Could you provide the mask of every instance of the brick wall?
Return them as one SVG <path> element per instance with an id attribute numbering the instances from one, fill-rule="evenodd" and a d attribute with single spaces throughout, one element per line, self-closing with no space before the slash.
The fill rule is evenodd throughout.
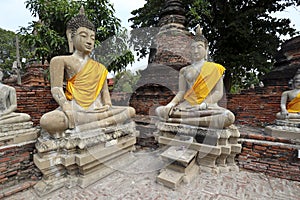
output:
<path id="1" fill-rule="evenodd" d="M 42 115 L 47 112 L 53 110 L 58 107 L 57 103 L 55 101 L 52 97 L 49 86 L 14 86 L 16 90 L 17 94 L 17 102 L 18 106 L 17 108 L 17 112 L 26 113 L 30 115 L 31 116 L 35 126 L 39 125 L 39 121 Z"/>
<path id="2" fill-rule="evenodd" d="M 236 117 L 236 123 L 239 124 L 248 125 L 256 127 L 264 127 L 264 126 L 274 122 L 276 113 L 280 111 L 280 101 L 282 92 L 287 90 L 288 88 L 284 86 L 271 86 L 263 88 L 257 88 L 249 90 L 245 90 L 238 94 L 227 94 L 225 101 L 221 102 L 220 104 L 226 107 L 234 113 Z"/>
<path id="3" fill-rule="evenodd" d="M 8 196 L 8 194 L 5 194 L 6 190 L 11 187 L 15 186 L 26 181 L 34 181 L 38 180 L 41 175 L 39 171 L 35 166 L 33 162 L 33 155 L 35 151 L 35 142 L 27 144 L 22 144 L 6 146 L 0 146 L 0 198 L 3 196 Z"/>
<path id="4" fill-rule="evenodd" d="M 297 181 L 300 181 L 300 159 L 296 157 L 298 157 L 298 149 L 300 149 L 300 144 L 296 145 L 296 144 L 289 140 L 254 134 L 241 134 L 241 138 L 240 141 L 242 145 L 242 151 L 236 159 L 240 167 L 245 169 L 250 170 L 257 172 L 261 172 L 271 176 Z"/>

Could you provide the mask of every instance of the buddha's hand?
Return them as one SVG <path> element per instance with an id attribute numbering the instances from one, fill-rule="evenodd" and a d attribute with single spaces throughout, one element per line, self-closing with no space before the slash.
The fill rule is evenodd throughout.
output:
<path id="1" fill-rule="evenodd" d="M 100 112 L 105 112 L 109 110 L 111 106 L 109 105 L 105 105 L 101 107 L 95 109 L 95 111 Z"/>
<path id="2" fill-rule="evenodd" d="M 285 118 L 289 118 L 288 117 L 289 114 L 287 110 L 286 109 L 281 111 L 281 115 Z"/>
<path id="3" fill-rule="evenodd" d="M 204 110 L 208 109 L 208 107 L 207 103 L 203 102 L 199 105 L 198 106 L 199 111 L 200 110 Z"/>
<path id="4" fill-rule="evenodd" d="M 68 119 L 68 127 L 71 129 L 75 128 L 75 121 L 72 108 L 70 104 L 67 102 L 65 103 L 64 103 L 62 107 L 63 111 L 66 115 Z"/>
<path id="5" fill-rule="evenodd" d="M 190 111 L 205 110 L 209 107 L 208 106 L 207 103 L 203 103 L 205 102 L 202 103 L 197 105 L 186 107 L 185 110 Z"/>
<path id="6" fill-rule="evenodd" d="M 175 104 L 174 103 L 170 103 L 166 105 L 165 108 L 165 115 L 166 113 L 165 119 L 168 119 L 169 117 L 169 115 L 170 117 L 173 112 L 173 108 L 174 110 Z"/>

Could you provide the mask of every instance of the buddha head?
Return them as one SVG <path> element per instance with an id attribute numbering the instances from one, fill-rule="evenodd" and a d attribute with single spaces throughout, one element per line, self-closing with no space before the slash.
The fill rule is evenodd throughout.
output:
<path id="1" fill-rule="evenodd" d="M 95 27 L 93 23 L 89 21 L 87 17 L 85 16 L 83 7 L 81 7 L 79 14 L 71 19 L 67 24 L 67 28 L 66 32 L 68 40 L 69 48 L 69 52 L 72 53 L 74 48 L 79 51 L 81 51 L 89 53 L 93 50 L 94 46 L 95 38 Z"/>
<path id="2" fill-rule="evenodd" d="M 203 36 L 202 31 L 200 25 L 198 25 L 196 29 L 196 34 L 193 41 L 191 46 L 192 48 L 192 58 L 194 62 L 195 62 L 199 61 L 203 59 L 207 60 L 208 53 L 207 48 L 208 50 L 208 43 L 207 39 Z"/>
<path id="3" fill-rule="evenodd" d="M 298 69 L 294 77 L 293 78 L 293 85 L 295 89 L 300 89 L 300 69 Z"/>

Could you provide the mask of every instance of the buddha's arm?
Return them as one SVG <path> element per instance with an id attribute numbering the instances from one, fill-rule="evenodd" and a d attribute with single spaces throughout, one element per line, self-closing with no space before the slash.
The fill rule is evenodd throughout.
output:
<path id="1" fill-rule="evenodd" d="M 5 115 L 10 113 L 16 110 L 17 109 L 17 105 L 16 90 L 14 88 L 10 88 L 9 93 L 8 99 L 9 103 L 9 107 L 1 114 L 4 115 Z"/>
<path id="2" fill-rule="evenodd" d="M 72 114 L 72 110 L 71 105 L 67 99 L 63 90 L 64 67 L 64 60 L 60 57 L 53 57 L 55 58 L 51 59 L 50 66 L 51 87 L 51 92 L 53 97 L 58 104 L 62 109 L 64 113 L 65 113 L 69 120 L 69 128 L 74 128 L 74 118 Z"/>
<path id="3" fill-rule="evenodd" d="M 68 102 L 64 93 L 63 88 L 64 69 L 64 61 L 62 58 L 58 57 L 54 57 L 51 61 L 50 64 L 50 68 L 51 86 L 51 92 L 53 97 L 58 104 L 59 104 L 63 109 L 67 103 L 68 105 Z"/>
<path id="4" fill-rule="evenodd" d="M 107 82 L 105 80 L 105 82 L 102 89 L 102 96 L 101 96 L 104 107 L 105 106 L 111 107 L 112 105 L 110 95 L 108 88 Z"/>
<path id="5" fill-rule="evenodd" d="M 184 72 L 185 68 L 183 68 L 180 70 L 179 77 L 179 90 L 175 97 L 174 97 L 168 105 L 170 106 L 174 106 L 181 102 L 184 98 L 184 97 L 186 90 L 186 84 L 187 84 L 184 76 Z"/>
<path id="6" fill-rule="evenodd" d="M 286 106 L 287 101 L 288 97 L 288 91 L 286 91 L 282 93 L 280 106 L 281 110 L 281 113 L 284 114 L 288 114 L 288 112 Z"/>

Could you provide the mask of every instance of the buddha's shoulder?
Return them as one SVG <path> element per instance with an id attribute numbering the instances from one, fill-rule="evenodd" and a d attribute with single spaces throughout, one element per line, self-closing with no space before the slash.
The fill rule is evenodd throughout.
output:
<path id="1" fill-rule="evenodd" d="M 74 61 L 74 57 L 73 57 L 70 55 L 65 55 L 61 56 L 56 56 L 51 59 L 50 63 L 53 62 L 51 63 L 56 62 L 70 62 Z"/>

